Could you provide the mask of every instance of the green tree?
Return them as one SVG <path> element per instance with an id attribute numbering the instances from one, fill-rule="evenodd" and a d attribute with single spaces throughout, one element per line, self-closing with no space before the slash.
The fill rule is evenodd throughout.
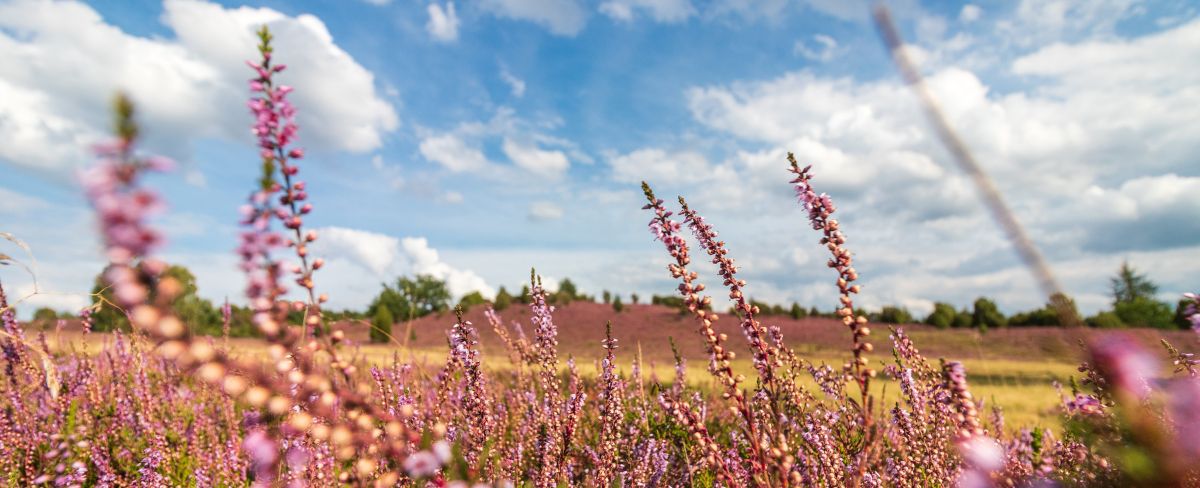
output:
<path id="1" fill-rule="evenodd" d="M 1109 311 L 1104 311 L 1086 319 L 1086 324 L 1091 327 L 1108 329 L 1123 328 L 1127 327 L 1116 313 Z"/>
<path id="2" fill-rule="evenodd" d="M 497 311 L 501 311 L 507 308 L 512 302 L 513 298 L 505 288 L 501 286 L 498 291 L 494 301 L 494 309 Z"/>
<path id="3" fill-rule="evenodd" d="M 59 318 L 59 314 L 53 309 L 45 307 L 42 307 L 35 310 L 32 318 L 34 322 L 38 322 L 44 325 L 53 323 Z"/>
<path id="4" fill-rule="evenodd" d="M 372 302 L 368 310 L 370 316 L 374 317 L 379 307 L 387 307 L 395 319 L 406 320 L 422 317 L 431 313 L 448 310 L 451 296 L 444 282 L 428 275 L 419 275 L 414 278 L 406 277 L 399 278 L 394 285 L 384 284 L 384 288 Z"/>
<path id="5" fill-rule="evenodd" d="M 612 295 L 608 290 L 604 290 L 602 293 L 602 299 L 604 304 L 610 304 L 612 300 Z"/>
<path id="6" fill-rule="evenodd" d="M 532 301 L 532 293 L 530 287 L 527 285 L 523 285 L 521 291 L 519 298 L 519 301 L 524 304 L 530 304 Z"/>
<path id="7" fill-rule="evenodd" d="M 181 293 L 170 303 L 182 322 L 191 328 L 194 333 L 210 335 L 220 334 L 222 321 L 220 313 L 209 301 L 198 296 L 195 276 L 185 267 L 178 265 L 171 265 L 160 275 L 159 280 L 171 278 L 177 280 L 181 287 Z M 129 330 L 129 324 L 124 311 L 118 309 L 115 300 L 104 276 L 108 267 L 96 277 L 94 288 L 92 289 L 93 305 L 99 305 L 98 310 L 92 314 L 92 329 L 96 331 Z M 151 287 L 149 300 L 153 302 L 156 298 L 155 287 Z"/>
<path id="8" fill-rule="evenodd" d="M 964 308 L 956 313 L 950 327 L 957 328 L 971 328 L 973 324 L 973 314 Z"/>
<path id="9" fill-rule="evenodd" d="M 571 302 L 579 298 L 578 291 L 574 283 L 569 278 L 565 278 L 560 281 L 557 292 L 553 296 L 554 302 L 565 306 Z"/>
<path id="10" fill-rule="evenodd" d="M 990 328 L 1006 327 L 1008 321 L 992 300 L 984 297 L 980 297 L 973 303 L 972 326 L 984 331 Z"/>
<path id="11" fill-rule="evenodd" d="M 468 310 L 473 306 L 480 305 L 486 303 L 487 301 L 479 291 L 474 291 L 463 296 L 458 303 L 458 307 L 460 307 L 464 310 Z"/>
<path id="12" fill-rule="evenodd" d="M 1158 290 L 1158 286 L 1152 282 L 1143 274 L 1138 273 L 1127 261 L 1122 263 L 1116 276 L 1110 279 L 1110 283 L 1114 306 L 1118 303 L 1131 302 L 1139 298 L 1153 299 Z"/>
<path id="13" fill-rule="evenodd" d="M 635 305 L 639 303 L 639 297 L 636 293 L 632 293 L 634 294 L 631 294 L 631 303 Z"/>
<path id="14" fill-rule="evenodd" d="M 618 313 L 623 312 L 624 306 L 621 300 L 620 296 L 617 296 L 613 299 L 612 304 L 613 310 Z"/>
<path id="15" fill-rule="evenodd" d="M 1167 329 L 1175 327 L 1175 313 L 1168 304 L 1151 298 L 1143 297 L 1137 297 L 1130 301 L 1116 303 L 1113 311 L 1123 323 L 1131 327 Z"/>
<path id="16" fill-rule="evenodd" d="M 1053 304 L 1057 302 L 1065 304 L 1066 312 L 1073 315 L 1066 320 L 1080 321 L 1074 300 L 1067 295 L 1055 293 L 1047 304 L 1041 308 L 1016 314 L 1007 321 L 1010 326 L 1063 326 L 1064 324 L 1058 310 Z"/>
<path id="17" fill-rule="evenodd" d="M 914 322 L 911 314 L 905 307 L 889 306 L 884 306 L 879 313 L 878 322 L 890 324 L 908 324 Z"/>
<path id="18" fill-rule="evenodd" d="M 417 317 L 422 317 L 431 313 L 448 310 L 451 296 L 445 282 L 428 275 L 417 275 L 415 279 L 410 279 L 406 277 L 400 279 L 397 284 L 397 288 L 405 294 Z"/>
<path id="19" fill-rule="evenodd" d="M 367 315 L 372 318 L 378 315 L 380 308 L 386 308 L 393 318 L 399 318 L 402 320 L 407 320 L 415 317 L 411 304 L 407 296 L 397 288 L 387 284 L 382 284 L 383 288 L 370 304 L 367 311 Z"/>
<path id="20" fill-rule="evenodd" d="M 793 302 L 790 309 L 790 316 L 794 319 L 798 320 L 803 318 L 807 316 L 807 311 L 797 303 Z"/>
<path id="21" fill-rule="evenodd" d="M 1174 313 L 1169 305 L 1154 298 L 1159 288 L 1143 274 L 1139 273 L 1127 262 L 1123 262 L 1116 276 L 1110 279 L 1111 291 L 1113 299 L 1113 313 L 1126 325 L 1132 327 L 1168 328 L 1174 327 Z"/>
<path id="22" fill-rule="evenodd" d="M 392 327 L 394 323 L 394 317 L 388 307 L 382 306 L 377 309 L 372 319 L 370 331 L 370 341 L 373 343 L 385 343 L 390 340 Z"/>
<path id="23" fill-rule="evenodd" d="M 936 302 L 932 311 L 926 318 L 924 322 L 927 324 L 932 325 L 940 329 L 945 329 L 954 325 L 957 314 L 957 312 L 953 306 L 947 303 L 941 302 Z"/>

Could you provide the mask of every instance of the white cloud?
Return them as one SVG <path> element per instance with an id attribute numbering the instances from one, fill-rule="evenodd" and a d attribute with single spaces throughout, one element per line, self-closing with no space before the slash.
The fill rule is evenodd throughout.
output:
<path id="1" fill-rule="evenodd" d="M 447 2 L 444 8 L 436 3 L 428 4 L 427 9 L 429 19 L 426 25 L 426 29 L 435 40 L 442 42 L 452 42 L 458 39 L 458 30 L 460 22 L 455 10 L 455 6 L 453 2 Z"/>
<path id="2" fill-rule="evenodd" d="M 452 134 L 441 134 L 424 137 L 419 146 L 420 153 L 427 159 L 438 163 L 454 172 L 472 171 L 482 169 L 489 165 L 488 160 L 478 148 L 469 145 L 456 135 Z"/>
<path id="3" fill-rule="evenodd" d="M 526 82 L 512 74 L 506 67 L 502 67 L 500 74 L 501 79 L 507 84 L 509 85 L 511 93 L 514 97 L 520 98 L 524 95 L 526 88 Z"/>
<path id="4" fill-rule="evenodd" d="M 28 195 L 0 187 L 0 202 L 4 202 L 0 207 L 0 215 L 16 216 L 19 215 L 28 215 L 32 212 L 48 206 L 48 202 L 39 197 Z"/>
<path id="5" fill-rule="evenodd" d="M 1013 31 L 1015 40 L 1019 45 L 1034 46 L 1048 41 L 1097 35 L 1108 36 L 1113 32 L 1117 23 L 1128 16 L 1134 11 L 1137 0 L 1022 0 L 1015 11 L 1015 19 L 1007 26 Z"/>
<path id="6" fill-rule="evenodd" d="M 517 166 L 534 173 L 545 176 L 561 176 L 569 168 L 569 160 L 563 152 L 554 150 L 550 151 L 541 149 L 534 145 L 523 144 L 509 138 L 504 138 L 502 150 Z"/>
<path id="7" fill-rule="evenodd" d="M 557 177 L 566 173 L 572 161 L 589 164 L 592 160 L 571 141 L 547 134 L 563 123 L 556 117 L 544 117 L 540 119 L 528 120 L 518 116 L 510 107 L 499 107 L 492 119 L 481 122 L 464 122 L 448 132 L 436 133 L 422 129 L 423 134 L 420 149 L 427 160 L 438 162 L 450 170 L 458 172 L 470 170 L 478 176 L 495 180 L 503 180 L 513 184 L 527 182 L 529 173 L 547 177 Z M 495 142 L 514 165 L 499 164 L 489 160 L 481 148 Z"/>
<path id="8" fill-rule="evenodd" d="M 963 6 L 959 14 L 959 20 L 964 23 L 970 23 L 976 21 L 981 18 L 983 11 L 979 6 L 972 4 L 968 4 Z"/>
<path id="9" fill-rule="evenodd" d="M 361 274 L 345 267 L 349 264 L 370 272 L 375 279 L 389 281 L 400 275 L 426 274 L 445 281 L 452 295 L 459 297 L 473 291 L 479 291 L 486 296 L 494 296 L 494 290 L 480 277 L 472 271 L 455 267 L 441 260 L 438 251 L 430 246 L 427 239 L 420 237 L 408 237 L 400 238 L 368 231 L 335 227 L 327 227 L 318 230 L 320 237 L 313 251 L 330 262 L 328 271 L 324 271 L 317 277 L 322 280 L 328 274 L 339 275 L 327 278 L 336 282 L 344 281 L 352 276 L 361 282 L 371 280 L 363 280 Z M 370 289 L 374 289 L 375 282 L 370 282 Z M 369 299 L 369 295 L 358 300 Z"/>
<path id="10" fill-rule="evenodd" d="M 818 34 L 811 36 L 817 47 L 812 47 L 803 40 L 796 41 L 793 51 L 810 60 L 824 62 L 832 60 L 835 56 L 839 54 L 838 48 L 838 44 L 835 39 L 827 35 L 822 34 Z"/>
<path id="11" fill-rule="evenodd" d="M 664 23 L 673 23 L 683 21 L 697 12 L 689 0 L 610 0 L 599 4 L 598 11 L 616 20 L 627 22 L 632 21 L 635 16 L 635 9 L 646 11 L 653 20 Z"/>
<path id="12" fill-rule="evenodd" d="M 691 151 L 683 151 L 672 153 L 656 148 L 638 149 L 628 154 L 614 156 L 609 161 L 614 179 L 621 182 L 636 183 L 643 181 L 674 181 L 691 183 L 710 179 L 714 172 L 712 166 L 702 154 Z"/>
<path id="13" fill-rule="evenodd" d="M 1185 249 L 1200 247 L 1200 227 L 1184 216 L 1200 212 L 1193 156 L 1200 150 L 1200 120 L 1182 108 L 1200 105 L 1200 71 L 1178 69 L 1200 58 L 1200 19 L 1172 29 L 1138 38 L 1097 40 L 1050 45 L 991 69 L 1007 70 L 1030 86 L 998 92 L 974 71 L 958 67 L 941 52 L 927 52 L 929 86 L 945 112 L 1053 264 L 1060 266 L 1068 292 L 1081 296 L 1081 306 L 1090 313 L 1103 304 L 1103 287 L 1116 265 L 1080 271 L 1071 267 L 1080 262 L 1119 263 L 1123 255 L 1136 255 L 1147 268 L 1163 269 Z M 800 71 L 769 79 L 693 88 L 685 92 L 694 118 L 708 129 L 733 138 L 725 163 L 704 165 L 705 155 L 689 158 L 694 170 L 680 168 L 661 151 L 634 153 L 612 159 L 614 181 L 629 182 L 653 175 L 672 182 L 725 168 L 733 174 L 716 182 L 696 177 L 680 193 L 701 194 L 719 186 L 753 189 L 724 194 L 731 208 L 709 212 L 729 242 L 758 263 L 788 262 L 775 250 L 796 245 L 760 230 L 775 224 L 782 210 L 796 206 L 783 191 L 781 171 L 786 150 L 793 150 L 802 162 L 814 164 L 818 189 L 833 194 L 864 275 L 868 306 L 934 299 L 968 303 L 977 294 L 995 295 L 1007 309 L 1038 306 L 1044 301 L 983 208 L 971 185 L 956 168 L 926 124 L 907 86 L 894 78 L 864 81 Z M 835 299 L 823 286 L 816 295 L 795 287 L 796 275 L 746 269 L 752 283 L 766 281 L 769 293 L 828 303 Z M 1177 271 L 1158 278 L 1178 288 Z M 1172 265 L 1200 272 L 1188 261 Z"/>
<path id="14" fill-rule="evenodd" d="M 530 205 L 529 212 L 529 219 L 536 221 L 544 221 L 557 220 L 563 218 L 564 212 L 562 208 L 551 202 L 539 201 Z"/>
<path id="15" fill-rule="evenodd" d="M 396 128 L 398 121 L 394 108 L 376 95 L 373 75 L 337 46 L 321 20 L 308 14 L 291 17 L 267 8 L 226 8 L 202 1 L 166 0 L 162 20 L 176 38 L 138 37 L 105 22 L 93 8 L 77 2 L 43 2 L 22 0 L 0 4 L 0 142 L 0 157 L 18 164 L 58 173 L 86 159 L 86 146 L 107 134 L 110 99 L 117 90 L 127 91 L 138 104 L 139 116 L 148 128 L 146 145 L 152 150 L 186 158 L 192 142 L 201 137 L 218 137 L 249 142 L 244 101 L 249 95 L 245 82 L 252 74 L 242 61 L 256 57 L 254 29 L 266 23 L 274 32 L 277 59 L 290 67 L 280 75 L 282 82 L 302 87 L 291 96 L 299 109 L 300 143 L 309 147 L 363 151 L 380 146 L 384 134 Z"/>
<path id="16" fill-rule="evenodd" d="M 481 0 L 480 4 L 487 10 L 500 17 L 528 21 L 544 26 L 553 34 L 564 36 L 573 36 L 579 33 L 585 27 L 587 16 L 585 9 L 578 0 Z"/>
<path id="17" fill-rule="evenodd" d="M 445 281 L 452 295 L 460 297 L 473 291 L 479 291 L 486 297 L 491 297 L 495 295 L 495 291 L 480 277 L 472 271 L 455 268 L 440 260 L 438 251 L 430 247 L 426 238 L 414 238 L 408 237 L 401 240 L 402 247 L 410 261 L 411 271 L 417 274 L 426 274 Z"/>
<path id="18" fill-rule="evenodd" d="M 378 276 L 383 276 L 399 258 L 400 250 L 399 246 L 400 240 L 394 237 L 367 231 L 337 227 L 327 227 L 319 230 L 320 237 L 322 244 L 321 249 L 331 253 L 339 253 L 361 265 Z"/>

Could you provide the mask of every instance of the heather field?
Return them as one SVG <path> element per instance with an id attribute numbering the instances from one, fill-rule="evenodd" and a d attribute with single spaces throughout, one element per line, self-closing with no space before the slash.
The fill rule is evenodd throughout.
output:
<path id="1" fill-rule="evenodd" d="M 923 354 L 933 358 L 956 358 L 967 366 L 973 393 L 988 404 L 1000 406 L 1012 426 L 1036 426 L 1061 428 L 1061 402 L 1054 385 L 1079 376 L 1078 365 L 1085 351 L 1077 343 L 1103 334 L 1093 330 L 1074 332 L 1055 327 L 998 330 L 983 334 L 973 330 L 938 330 L 922 323 L 899 326 L 921 346 Z M 630 306 L 618 315 L 608 305 L 593 303 L 574 303 L 556 310 L 560 353 L 576 358 L 581 376 L 594 380 L 602 371 L 600 346 L 604 338 L 605 323 L 611 321 L 614 336 L 621 338 L 622 347 L 615 354 L 619 372 L 628 375 L 635 361 L 650 383 L 666 382 L 675 374 L 675 357 L 668 345 L 673 339 L 686 363 L 689 385 L 708 391 L 716 386 L 707 372 L 705 348 L 695 337 L 688 318 L 669 308 L 655 305 Z M 369 323 L 336 323 L 333 328 L 344 331 L 348 341 L 346 348 L 366 364 L 374 366 L 386 365 L 397 356 L 430 374 L 436 374 L 448 355 L 445 340 L 455 319 L 449 312 L 422 317 L 409 323 L 396 323 L 392 336 L 403 337 L 406 330 L 416 331 L 416 339 L 404 344 L 374 344 L 369 341 Z M 816 318 L 799 320 L 781 319 L 771 321 L 783 330 L 789 346 L 808 360 L 833 364 L 841 360 L 845 337 L 842 324 L 833 320 Z M 502 339 L 490 328 L 479 329 L 479 348 L 485 368 L 500 373 L 513 368 Z M 100 351 L 114 339 L 108 334 L 81 335 L 68 324 L 60 336 L 49 340 L 53 351 L 85 350 Z M 1171 332 L 1136 330 L 1131 332 L 1145 348 L 1156 349 L 1161 337 L 1190 350 L 1200 349 L 1200 338 L 1188 331 Z M 231 355 L 249 359 L 262 356 L 268 344 L 259 339 L 235 338 L 229 340 Z M 898 402 L 899 389 L 894 381 L 884 381 L 874 385 L 883 402 Z M 503 314 L 506 320 L 528 323 L 530 313 L 521 307 Z M 463 316 L 474 323 L 487 323 L 481 306 L 467 311 Z M 733 368 L 741 374 L 752 374 L 753 367 L 749 361 L 738 360 Z M 799 379 L 809 388 L 816 386 L 811 378 Z M 740 354 L 746 349 L 735 345 Z M 719 329 L 735 332 L 728 326 Z"/>
<path id="2" fill-rule="evenodd" d="M 205 206 L 238 208 L 222 270 L 178 265 L 188 255 L 166 236 L 212 239 L 223 234 L 170 207 L 169 177 L 186 165 L 158 154 L 158 134 L 179 128 L 151 122 L 172 99 L 117 91 L 107 109 L 111 128 L 70 184 L 42 189 L 82 199 L 104 264 L 89 294 L 44 290 L 42 252 L 0 225 L 0 356 L 0 486 L 111 487 L 796 487 L 1200 487 L 1200 297 L 1168 290 L 1123 259 L 1106 295 L 1073 298 L 1063 280 L 1089 271 L 1084 264 L 1057 265 L 1064 234 L 1035 235 L 1022 222 L 1025 192 L 1007 196 L 974 154 L 939 104 L 918 65 L 929 56 L 905 43 L 889 10 L 880 4 L 869 13 L 902 80 L 888 99 L 914 99 L 927 126 L 906 126 L 902 140 L 929 128 L 959 175 L 955 191 L 981 203 L 999 252 L 919 267 L 850 214 L 871 208 L 855 195 L 903 191 L 854 174 L 841 151 L 811 151 L 811 139 L 794 140 L 802 157 L 788 150 L 756 155 L 753 183 L 721 168 L 697 177 L 694 165 L 662 171 L 634 161 L 606 204 L 627 209 L 647 252 L 605 271 L 631 284 L 643 267 L 656 275 L 648 304 L 634 291 L 588 295 L 568 278 L 552 280 L 529 268 L 559 251 L 551 238 L 519 265 L 496 249 L 494 259 L 520 276 L 520 293 L 492 289 L 482 277 L 447 264 L 425 239 L 394 239 L 335 225 L 369 212 L 321 186 L 340 184 L 304 146 L 313 129 L 298 126 L 307 95 L 352 79 L 374 80 L 337 47 L 316 52 L 333 41 L 319 18 L 244 7 L 232 15 L 254 20 L 254 49 L 215 43 L 198 50 L 244 61 L 236 91 L 245 105 L 236 127 L 250 129 L 254 149 L 232 146 L 254 176 L 235 183 L 237 198 L 221 201 L 230 183 L 191 178 Z M 457 139 L 518 126 L 557 127 L 557 118 L 531 125 L 512 121 L 510 111 L 487 124 L 464 124 L 455 136 L 435 135 L 415 122 L 421 154 L 451 153 L 453 172 L 489 172 L 488 156 Z M 43 26 L 80 19 L 106 36 L 119 32 L 82 3 L 0 3 L 0 48 L 35 41 L 43 32 L 10 36 L 4 14 L 38 13 L 23 20 Z M 505 134 L 500 150 L 530 172 L 563 170 L 567 155 L 595 163 L 571 144 L 543 134 L 523 139 Z M 554 24 L 551 2 L 520 10 L 504 3 L 462 7 L 465 19 L 530 17 L 561 37 L 584 27 Z M 910 296 L 910 292 L 986 285 L 1001 281 L 1022 286 L 965 307 Z M 460 21 L 453 2 L 427 4 L 427 33 L 441 44 L 457 40 Z M 1189 224 L 1158 219 L 1163 200 L 1188 195 L 1192 177 L 1169 174 L 1185 183 L 1152 193 L 1149 222 L 1183 230 L 1151 237 L 1191 240 Z M 499 199 L 461 210 L 481 220 L 434 218 L 466 239 L 501 214 Z M 937 243 L 950 249 L 969 239 L 956 217 L 931 211 L 901 232 L 918 234 L 946 224 L 954 229 Z M 605 2 L 596 11 L 624 23 L 643 10 L 660 22 L 673 21 L 665 3 Z M 229 13 L 223 6 L 195 0 L 168 0 L 163 23 Z M 782 259 L 739 256 L 739 246 L 770 240 L 785 227 L 798 231 Z M 718 234 L 730 208 L 779 219 L 749 233 Z M 195 53 L 179 49 L 149 50 L 178 56 L 190 77 L 220 85 Z M 723 207 L 727 200 L 787 195 L 786 209 Z M 970 280 L 932 271 L 963 273 L 1007 258 L 1014 266 Z M 282 49 L 275 37 L 292 35 L 307 28 L 310 51 Z M 760 301 L 762 296 L 801 296 L 829 297 L 809 307 Z M 562 209 L 535 201 L 528 221 L 563 220 Z M 292 62 L 325 64 L 323 76 L 290 78 Z M 240 292 L 216 306 L 200 289 L 214 284 Z M 891 265 L 913 267 L 888 281 L 859 275 Z M 829 123 L 833 129 L 866 124 L 871 108 Z M 0 145 L 27 141 L 6 131 L 6 100 L 0 100 Z M 393 181 L 392 188 L 418 193 L 434 185 L 417 173 L 415 182 Z M 48 206 L 19 199 L 0 186 L 7 204 L 33 213 Z M 699 177 L 695 200 L 662 192 Z M 360 125 L 334 136 L 379 145 Z M 982 9 L 969 3 L 956 14 L 963 25 L 979 21 Z M 323 118 L 380 109 L 366 103 L 321 114 Z M 503 77 L 517 99 L 526 90 L 501 62 Z M 391 273 L 400 252 L 408 253 L 412 274 Z M 13 91 L 10 73 L 0 67 L 0 98 Z M 801 42 L 792 51 L 812 61 L 823 57 Z M 1036 304 L 1031 311 L 1000 307 L 1004 299 Z M 467 197 L 452 192 L 433 199 L 457 206 Z M 34 124 L 63 131 L 70 124 L 54 118 Z M 339 293 L 358 297 L 353 306 L 333 307 Z M 839 46 L 831 37 L 817 37 L 831 58 Z M 154 35 L 133 43 L 142 48 L 163 41 Z M 77 304 L 65 311 L 33 304 Z M 139 86 L 172 93 L 168 83 Z M 936 31 L 926 18 L 917 34 Z M 25 231 L 59 225 L 48 219 Z M 522 177 L 500 177 L 516 189 Z M 417 210 L 394 218 L 423 219 Z M 202 34 L 179 27 L 181 38 Z M 25 95 L 29 107 L 46 101 Z"/>

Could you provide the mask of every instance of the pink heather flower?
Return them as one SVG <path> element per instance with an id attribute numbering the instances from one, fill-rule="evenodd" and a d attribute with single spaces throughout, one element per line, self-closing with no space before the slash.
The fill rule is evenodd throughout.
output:
<path id="1" fill-rule="evenodd" d="M 255 429 L 244 438 L 242 445 L 245 451 L 256 466 L 273 466 L 278 459 L 279 454 L 276 442 L 260 429 Z"/>
<path id="2" fill-rule="evenodd" d="M 1200 333 L 1200 294 L 1194 293 L 1184 293 L 1183 297 L 1191 302 L 1184 308 L 1184 315 L 1190 323 L 1191 327 L 1195 332 Z"/>
<path id="3" fill-rule="evenodd" d="M 403 462 L 403 466 L 409 477 L 416 478 L 424 478 L 434 476 L 440 468 L 439 457 L 433 453 L 428 451 L 419 451 L 408 456 Z"/>
<path id="4" fill-rule="evenodd" d="M 964 460 L 971 465 L 989 471 L 996 471 L 1002 468 L 1004 464 L 1004 451 L 998 442 L 990 437 L 982 436 L 976 436 L 960 444 Z"/>
<path id="5" fill-rule="evenodd" d="M 1101 374 L 1120 392 L 1131 395 L 1139 399 L 1144 399 L 1150 394 L 1151 388 L 1150 382 L 1159 370 L 1156 359 L 1130 338 L 1121 335 L 1105 336 L 1091 347 L 1093 362 Z"/>
<path id="6" fill-rule="evenodd" d="M 1064 401 L 1064 405 L 1069 413 L 1073 413 L 1078 412 L 1087 415 L 1095 415 L 1103 412 L 1103 405 L 1094 396 L 1083 394 L 1076 394 L 1075 398 Z"/>
<path id="7" fill-rule="evenodd" d="M 1200 460 L 1200 381 L 1194 377 L 1188 377 L 1173 381 L 1169 389 L 1168 410 L 1170 418 L 1176 429 L 1176 447 L 1182 455 L 1186 457 L 1189 462 L 1194 463 Z"/>

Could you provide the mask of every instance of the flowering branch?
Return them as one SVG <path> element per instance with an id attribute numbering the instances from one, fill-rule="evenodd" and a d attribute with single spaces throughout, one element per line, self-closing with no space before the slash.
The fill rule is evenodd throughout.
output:
<path id="1" fill-rule="evenodd" d="M 867 367 L 868 361 L 865 355 L 873 350 L 873 346 L 865 340 L 870 333 L 866 317 L 861 315 L 855 316 L 851 295 L 859 293 L 860 286 L 852 283 L 858 279 L 857 271 L 853 268 L 851 253 L 843 246 L 846 241 L 844 234 L 840 231 L 838 220 L 830 218 L 836 209 L 828 195 L 815 193 L 810 183 L 812 176 L 809 172 L 811 165 L 801 169 L 793 154 L 788 152 L 788 160 L 791 166 L 790 171 L 797 176 L 792 180 L 799 200 L 808 212 L 808 217 L 813 229 L 823 232 L 820 243 L 828 248 L 832 256 L 827 265 L 837 271 L 839 276 L 837 281 L 840 306 L 837 311 L 843 323 L 850 328 L 853 338 L 853 360 L 848 367 L 860 388 L 864 403 L 863 407 L 867 408 L 869 380 L 875 376 L 875 371 Z"/>
<path id="2" fill-rule="evenodd" d="M 258 47 L 261 57 L 258 64 L 246 62 L 258 75 L 249 82 L 251 91 L 261 94 L 247 103 L 256 120 L 251 130 L 258 138 L 263 169 L 262 191 L 272 194 L 282 191 L 278 201 L 287 208 L 271 207 L 269 200 L 262 201 L 263 217 L 277 217 L 285 227 L 292 230 L 293 238 L 285 243 L 294 249 L 301 264 L 291 270 L 297 276 L 296 283 L 307 291 L 308 300 L 302 325 L 302 337 L 306 337 L 309 325 L 315 328 L 322 323 L 320 305 L 328 299 L 325 295 L 317 297 L 314 291 L 313 273 L 324 265 L 320 257 L 309 263 L 308 246 L 318 237 L 315 231 L 303 232 L 303 216 L 311 212 L 312 203 L 303 203 L 307 198 L 305 182 L 295 179 L 300 169 L 293 162 L 304 157 L 304 149 L 288 147 L 295 138 L 298 128 L 294 121 L 295 109 L 286 97 L 293 89 L 285 84 L 276 86 L 274 75 L 287 68 L 282 64 L 272 65 L 272 35 L 264 25 L 258 33 L 260 43 Z M 280 186 L 274 179 L 274 168 L 278 168 L 284 184 Z"/>

